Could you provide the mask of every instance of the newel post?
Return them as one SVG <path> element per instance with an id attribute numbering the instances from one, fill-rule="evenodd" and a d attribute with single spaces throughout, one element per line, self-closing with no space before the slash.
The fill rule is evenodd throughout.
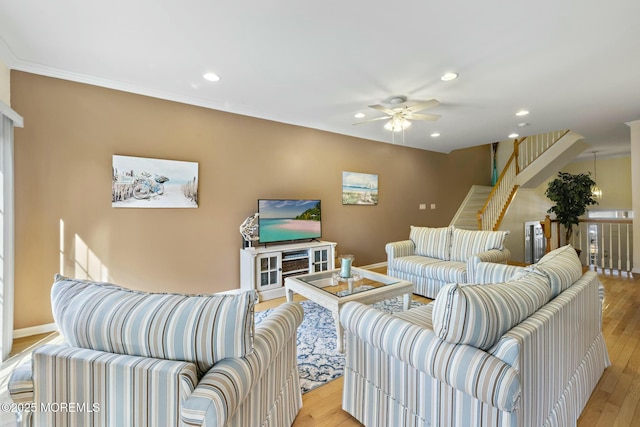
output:
<path id="1" fill-rule="evenodd" d="M 544 220 L 539 222 L 541 225 L 543 230 L 546 242 L 546 248 L 545 253 L 549 253 L 551 250 L 551 241 L 552 233 L 551 224 L 551 220 L 549 215 L 546 215 Z"/>

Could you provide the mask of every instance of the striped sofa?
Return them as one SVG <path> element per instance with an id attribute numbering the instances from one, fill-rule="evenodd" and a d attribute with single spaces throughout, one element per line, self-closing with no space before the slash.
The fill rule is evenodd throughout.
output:
<path id="1" fill-rule="evenodd" d="M 579 260 L 572 247 L 568 246 L 546 254 L 537 265 L 526 268 L 490 263 L 479 263 L 476 273 L 477 285 L 447 284 L 433 303 L 393 315 L 385 314 L 365 305 L 353 302 L 344 305 L 340 318 L 346 333 L 346 362 L 344 378 L 343 408 L 366 426 L 443 427 L 539 427 L 574 426 L 604 370 L 610 363 L 602 332 L 602 288 L 595 272 L 583 273 Z"/>
<path id="2" fill-rule="evenodd" d="M 459 283 L 473 283 L 475 269 L 478 263 L 483 262 L 503 263 L 507 261 L 511 254 L 504 244 L 508 231 L 481 231 L 458 229 L 452 226 L 436 228 L 411 226 L 408 240 L 388 243 L 386 246 L 388 275 L 413 282 L 415 286 L 414 293 L 433 299 L 445 284 L 454 282 Z"/>
<path id="3" fill-rule="evenodd" d="M 54 318 L 65 345 L 45 345 L 35 350 L 31 362 L 13 371 L 8 389 L 14 401 L 27 410 L 18 417 L 22 425 L 47 426 L 85 425 L 90 426 L 267 426 L 278 427 L 291 425 L 302 404 L 297 365 L 296 332 L 304 314 L 298 303 L 286 303 L 274 309 L 264 321 L 254 328 L 254 307 L 256 296 L 254 292 L 207 295 L 161 294 L 133 291 L 111 284 L 77 280 L 56 276 L 51 295 Z"/>

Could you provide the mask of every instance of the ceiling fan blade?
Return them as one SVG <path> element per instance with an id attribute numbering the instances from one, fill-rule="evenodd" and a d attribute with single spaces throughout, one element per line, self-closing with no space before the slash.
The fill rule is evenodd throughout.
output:
<path id="1" fill-rule="evenodd" d="M 424 114 L 419 114 L 415 113 L 411 115 L 410 120 L 419 120 L 432 121 L 436 121 L 441 117 L 440 115 Z"/>
<path id="2" fill-rule="evenodd" d="M 406 107 L 406 109 L 414 113 L 420 111 L 435 107 L 439 105 L 441 103 L 435 99 L 430 99 L 432 100 L 424 101 L 419 101 L 414 104 L 410 106 Z"/>
<path id="3" fill-rule="evenodd" d="M 376 110 L 381 111 L 391 116 L 397 113 L 397 112 L 393 110 L 378 104 L 374 105 L 372 105 L 368 107 Z"/>
<path id="4" fill-rule="evenodd" d="M 379 117 L 366 120 L 354 123 L 352 124 L 355 125 L 372 122 L 382 120 L 387 120 L 391 118 L 387 116 L 382 116 L 384 117 Z"/>

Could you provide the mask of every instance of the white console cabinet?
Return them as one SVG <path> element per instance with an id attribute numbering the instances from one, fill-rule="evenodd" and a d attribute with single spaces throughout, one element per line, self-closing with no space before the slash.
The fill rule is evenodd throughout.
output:
<path id="1" fill-rule="evenodd" d="M 335 268 L 335 251 L 336 243 L 324 241 L 307 242 L 277 245 L 262 247 L 260 246 L 240 249 L 240 277 L 242 289 L 257 290 L 261 300 L 266 300 L 284 296 L 284 279 L 290 276 L 330 270 Z"/>

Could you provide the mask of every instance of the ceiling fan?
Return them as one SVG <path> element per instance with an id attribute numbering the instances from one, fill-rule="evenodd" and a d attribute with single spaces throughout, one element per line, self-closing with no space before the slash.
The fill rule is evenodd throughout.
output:
<path id="1" fill-rule="evenodd" d="M 440 115 L 426 114 L 419 114 L 418 112 L 438 106 L 440 102 L 434 99 L 423 101 L 417 101 L 411 105 L 406 104 L 408 100 L 406 96 L 394 96 L 383 102 L 390 104 L 391 108 L 378 104 L 369 106 L 369 107 L 382 112 L 386 114 L 386 116 L 379 117 L 354 123 L 354 125 L 382 120 L 388 120 L 384 127 L 388 130 L 395 132 L 403 131 L 410 126 L 412 120 L 435 121 L 441 117 Z"/>

